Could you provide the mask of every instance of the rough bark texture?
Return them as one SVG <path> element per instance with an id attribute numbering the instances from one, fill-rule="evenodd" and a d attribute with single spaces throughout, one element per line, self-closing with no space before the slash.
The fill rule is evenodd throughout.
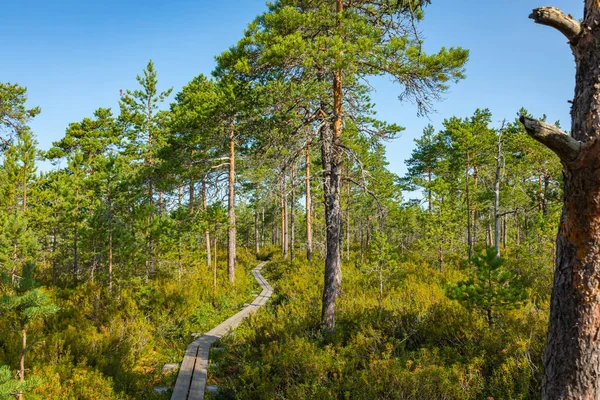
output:
<path id="1" fill-rule="evenodd" d="M 341 154 L 340 143 L 342 127 L 342 76 L 341 71 L 336 71 L 334 78 L 333 90 L 334 94 L 334 114 L 333 131 L 326 123 L 321 130 L 322 155 L 324 174 L 324 188 L 326 231 L 326 252 L 321 322 L 325 328 L 331 331 L 335 330 L 335 302 L 340 293 L 342 276 L 340 250 L 341 218 L 340 193 L 341 161 Z M 342 2 L 338 0 L 338 13 Z"/>
<path id="2" fill-rule="evenodd" d="M 583 25 L 556 9 L 544 8 L 535 10 L 531 16 L 536 22 L 559 29 L 569 39 L 576 63 L 576 84 L 572 112 L 572 137 L 551 126 L 525 118 L 521 119 L 529 134 L 555 152 L 560 158 L 564 167 L 564 206 L 557 238 L 555 270 L 547 344 L 544 361 L 543 399 L 600 399 L 600 182 L 600 144 L 597 139 L 600 132 L 600 31 L 598 25 L 600 19 L 599 4 L 597 0 L 586 0 Z"/>
<path id="3" fill-rule="evenodd" d="M 229 158 L 229 173 L 228 208 L 228 272 L 229 280 L 233 286 L 235 283 L 236 253 L 236 226 L 235 203 L 235 133 L 234 128 L 232 125 L 230 129 Z"/>

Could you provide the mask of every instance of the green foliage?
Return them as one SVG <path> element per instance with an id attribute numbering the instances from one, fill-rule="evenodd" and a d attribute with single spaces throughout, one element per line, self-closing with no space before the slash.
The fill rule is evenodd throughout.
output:
<path id="1" fill-rule="evenodd" d="M 518 276 L 504 266 L 505 260 L 498 257 L 496 248 L 490 247 L 485 251 L 474 255 L 470 261 L 474 264 L 475 269 L 470 275 L 469 279 L 446 287 L 446 295 L 453 300 L 458 300 L 460 304 L 469 309 L 475 309 L 482 312 L 487 316 L 488 324 L 492 327 L 495 313 L 502 310 L 514 309 L 522 305 L 527 298 L 527 290 L 519 281 Z"/>

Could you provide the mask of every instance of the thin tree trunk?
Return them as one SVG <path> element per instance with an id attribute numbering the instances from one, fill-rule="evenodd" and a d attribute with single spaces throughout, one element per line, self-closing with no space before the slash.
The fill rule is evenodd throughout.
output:
<path id="1" fill-rule="evenodd" d="M 281 173 L 280 189 L 281 191 L 281 236 L 282 252 L 284 260 L 288 258 L 288 245 L 287 241 L 288 237 L 287 226 L 287 201 L 286 188 L 285 169 L 283 169 Z"/>
<path id="2" fill-rule="evenodd" d="M 346 261 L 350 261 L 350 257 L 351 227 L 350 210 L 351 204 L 351 193 L 350 180 L 347 183 L 347 193 L 346 216 Z M 349 170 L 348 173 L 349 175 Z"/>
<path id="3" fill-rule="evenodd" d="M 76 193 L 75 222 L 75 226 L 73 240 L 73 263 L 74 281 L 78 283 L 79 277 L 79 271 L 78 248 L 78 236 L 79 224 L 78 220 L 79 216 L 79 189 L 77 186 Z"/>
<path id="4" fill-rule="evenodd" d="M 295 194 L 295 165 L 292 164 L 291 175 L 291 185 L 290 208 L 290 253 L 290 260 L 294 263 L 295 255 L 295 205 L 296 201 Z"/>
<path id="5" fill-rule="evenodd" d="M 189 198 L 188 202 L 189 204 L 190 214 L 193 214 L 194 210 L 195 194 L 195 183 L 193 179 L 194 178 L 190 178 L 189 187 Z M 204 178 L 202 184 L 205 185 L 205 181 Z M 203 192 L 206 190 L 204 186 L 203 191 Z"/>
<path id="6" fill-rule="evenodd" d="M 52 287 L 56 286 L 57 280 L 57 265 L 56 258 L 57 236 L 57 227 L 53 225 L 52 234 L 53 238 L 52 243 Z M 55 213 L 55 217 L 56 219 L 56 215 Z"/>
<path id="7" fill-rule="evenodd" d="M 468 255 L 469 260 L 473 254 L 473 243 L 471 223 L 471 202 L 470 197 L 469 178 L 470 157 L 467 153 L 467 158 L 465 172 L 465 189 L 467 209 L 467 233 Z"/>
<path id="8" fill-rule="evenodd" d="M 264 247 L 265 239 L 265 211 L 263 206 L 261 213 L 261 246 Z"/>
<path id="9" fill-rule="evenodd" d="M 502 149 L 502 139 L 503 129 L 499 130 L 499 135 L 497 145 L 496 168 L 494 191 L 495 196 L 494 207 L 494 241 L 497 254 L 498 258 L 500 255 L 500 189 L 501 169 Z"/>
<path id="10" fill-rule="evenodd" d="M 25 380 L 25 358 L 27 347 L 27 333 L 26 328 L 22 328 L 21 330 L 22 340 L 22 345 L 20 359 L 19 380 L 22 384 Z M 20 400 L 23 399 L 23 393 L 21 392 L 22 393 L 18 393 L 16 397 Z"/>
<path id="11" fill-rule="evenodd" d="M 205 236 L 206 255 L 207 259 L 207 266 L 210 271 L 211 265 L 211 254 L 210 237 L 210 233 L 208 225 L 208 221 L 206 221 Z M 206 181 L 205 177 L 202 181 L 202 202 L 203 210 L 206 216 L 207 208 L 207 200 Z"/>
<path id="12" fill-rule="evenodd" d="M 214 253 L 213 268 L 213 297 L 216 297 L 217 293 L 217 239 L 218 225 L 219 224 L 215 225 L 215 232 L 213 242 Z"/>
<path id="13" fill-rule="evenodd" d="M 428 211 L 431 212 L 432 210 L 432 192 L 431 187 L 432 175 L 432 171 L 430 170 L 428 170 L 428 191 L 427 189 L 428 195 Z"/>
<path id="14" fill-rule="evenodd" d="M 307 239 L 306 244 L 306 253 L 308 262 L 311 263 L 312 259 L 313 252 L 312 233 L 312 224 L 311 195 L 310 168 L 311 161 L 310 150 L 310 143 L 306 145 L 305 156 L 305 196 L 306 218 L 306 235 Z"/>
<path id="15" fill-rule="evenodd" d="M 236 226 L 235 203 L 235 131 L 232 121 L 230 128 L 230 134 L 229 138 L 230 142 L 229 157 L 229 175 L 228 214 L 228 273 L 229 279 L 232 285 L 235 285 L 236 252 Z"/>
<path id="16" fill-rule="evenodd" d="M 27 207 L 27 173 L 26 168 L 25 166 L 23 181 L 22 183 L 23 187 L 23 200 L 22 211 L 24 216 L 26 215 Z"/>
<path id="17" fill-rule="evenodd" d="M 255 233 L 255 252 L 256 256 L 258 256 L 260 252 L 260 247 L 259 226 L 259 219 L 258 210 L 255 209 L 254 214 L 254 223 Z"/>

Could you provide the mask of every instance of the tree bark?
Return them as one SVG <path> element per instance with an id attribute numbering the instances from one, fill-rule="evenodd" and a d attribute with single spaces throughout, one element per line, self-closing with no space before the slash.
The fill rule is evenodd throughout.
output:
<path id="1" fill-rule="evenodd" d="M 295 205 L 296 201 L 295 194 L 295 166 L 296 165 L 292 164 L 291 175 L 291 183 L 290 206 L 290 235 L 289 233 L 290 241 L 290 260 L 293 262 L 295 258 Z"/>
<path id="2" fill-rule="evenodd" d="M 261 211 L 261 247 L 264 247 L 265 237 L 265 213 L 264 206 Z"/>
<path id="3" fill-rule="evenodd" d="M 469 179 L 470 175 L 469 176 L 470 160 L 468 153 L 467 158 L 465 169 L 465 189 L 467 212 L 467 234 L 468 256 L 469 260 L 473 254 L 473 240 L 472 236 L 471 215 L 472 211 L 471 210 L 471 204 L 469 183 Z"/>
<path id="4" fill-rule="evenodd" d="M 494 206 L 494 245 L 496 249 L 497 256 L 500 257 L 500 212 L 500 188 L 502 151 L 502 141 L 503 129 L 500 129 L 497 144 L 496 167 L 494 190 L 495 197 Z"/>
<path id="5" fill-rule="evenodd" d="M 585 0 L 584 18 L 583 25 L 555 8 L 543 8 L 534 10 L 530 17 L 538 23 L 556 28 L 569 39 L 576 65 L 576 83 L 572 111 L 572 137 L 554 126 L 524 117 L 520 118 L 528 134 L 555 152 L 560 158 L 564 168 L 564 204 L 556 244 L 556 258 L 547 343 L 544 359 L 544 377 L 542 387 L 542 398 L 546 400 L 563 399 L 600 399 L 600 203 L 597 198 L 600 191 L 600 106 L 600 51 L 600 29 L 597 22 L 600 18 L 600 5 L 597 0 Z"/>
<path id="6" fill-rule="evenodd" d="M 326 232 L 326 250 L 321 322 L 325 329 L 331 331 L 335 330 L 335 306 L 336 300 L 340 293 L 342 277 L 340 250 L 341 218 L 340 191 L 340 182 L 342 162 L 341 151 L 341 139 L 343 119 L 343 109 L 342 102 L 343 96 L 342 69 L 334 71 L 333 82 L 334 110 L 333 130 L 325 123 L 321 130 L 322 154 L 324 174 L 324 192 Z M 342 0 L 336 0 L 336 10 L 339 15 L 343 12 L 343 5 Z"/>
<path id="7" fill-rule="evenodd" d="M 288 237 L 287 226 L 288 226 L 287 219 L 287 201 L 286 188 L 285 169 L 282 169 L 281 174 L 280 186 L 281 196 L 281 241 L 283 258 L 286 259 L 288 258 L 288 245 L 287 241 Z"/>
<path id="8" fill-rule="evenodd" d="M 109 293 L 112 297 L 113 291 L 113 208 L 112 195 L 109 182 L 107 186 L 107 195 L 109 208 L 108 219 L 108 253 L 109 281 Z"/>
<path id="9" fill-rule="evenodd" d="M 232 122 L 230 127 L 229 144 L 229 172 L 228 215 L 228 273 L 229 279 L 232 285 L 235 285 L 236 252 L 236 226 L 235 203 L 235 130 Z"/>
<path id="10" fill-rule="evenodd" d="M 306 145 L 305 156 L 305 192 L 306 222 L 306 251 L 307 259 L 309 263 L 312 261 L 313 246 L 312 241 L 312 228 L 311 197 L 310 166 L 311 159 L 310 154 L 310 143 Z"/>
<path id="11" fill-rule="evenodd" d="M 254 223 L 255 233 L 255 252 L 256 256 L 258 256 L 260 252 L 260 247 L 259 226 L 259 218 L 258 211 L 259 210 L 255 209 L 254 214 Z"/>
<path id="12" fill-rule="evenodd" d="M 79 220 L 79 187 L 77 187 L 75 197 L 75 225 L 73 239 L 73 264 L 74 282 L 78 283 L 79 279 L 79 267 L 78 248 Z"/>
<path id="13" fill-rule="evenodd" d="M 210 233 L 208 225 L 208 221 L 206 221 L 205 236 L 206 258 L 207 266 L 210 271 L 211 265 L 211 252 L 210 237 Z M 202 202 L 203 210 L 206 216 L 207 208 L 207 199 L 206 182 L 206 178 L 202 178 Z M 190 195 L 190 200 L 192 200 L 192 195 Z M 192 191 L 193 184 L 190 189 Z"/>
<path id="14" fill-rule="evenodd" d="M 214 255 L 213 260 L 213 298 L 216 298 L 217 292 L 217 244 L 218 228 L 218 224 L 215 225 L 215 230 L 213 242 Z"/>
<path id="15" fill-rule="evenodd" d="M 25 358 L 27 347 L 27 332 L 26 328 L 22 328 L 21 330 L 22 340 L 22 345 L 20 358 L 19 381 L 24 383 L 25 379 Z M 18 393 L 16 397 L 20 400 L 23 399 L 23 393 L 21 392 L 22 393 Z"/>

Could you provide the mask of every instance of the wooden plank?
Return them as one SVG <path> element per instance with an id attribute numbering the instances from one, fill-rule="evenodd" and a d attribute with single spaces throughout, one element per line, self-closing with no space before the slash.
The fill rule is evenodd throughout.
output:
<path id="1" fill-rule="evenodd" d="M 263 290 L 252 302 L 237 313 L 190 344 L 186 351 L 172 395 L 171 400 L 203 400 L 206 383 L 210 348 L 214 342 L 221 338 L 237 327 L 245 319 L 255 312 L 268 301 L 273 292 L 273 289 L 260 272 L 266 262 L 262 262 L 256 268 L 252 270 L 252 274 Z"/>

